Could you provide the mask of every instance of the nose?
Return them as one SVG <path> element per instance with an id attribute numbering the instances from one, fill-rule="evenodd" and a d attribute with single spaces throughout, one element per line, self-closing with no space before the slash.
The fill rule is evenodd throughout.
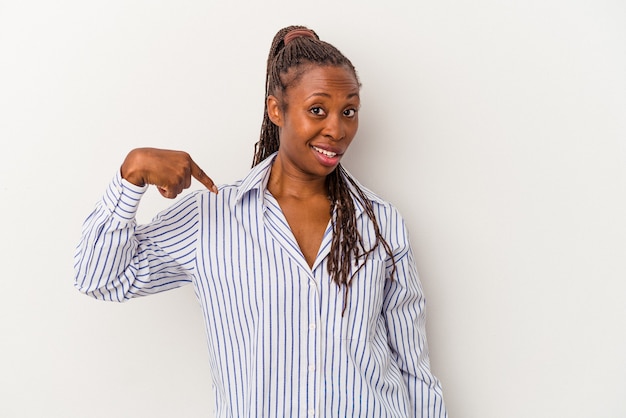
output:
<path id="1" fill-rule="evenodd" d="M 340 115 L 334 115 L 326 118 L 326 123 L 324 129 L 324 136 L 335 141 L 340 141 L 345 138 L 345 134 L 346 130 L 345 123 Z"/>

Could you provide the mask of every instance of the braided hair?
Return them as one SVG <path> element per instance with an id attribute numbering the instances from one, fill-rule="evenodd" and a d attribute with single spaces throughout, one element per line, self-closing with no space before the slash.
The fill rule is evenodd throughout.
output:
<path id="1" fill-rule="evenodd" d="M 358 264 L 360 259 L 365 260 L 381 244 L 392 261 L 392 279 L 397 268 L 391 248 L 381 233 L 372 204 L 363 191 L 339 163 L 336 168 L 326 178 L 327 183 L 333 232 L 330 252 L 327 267 L 333 281 L 339 286 L 344 288 L 343 314 L 346 308 L 348 291 L 352 280 L 365 263 Z M 356 70 L 350 60 L 331 44 L 321 41 L 315 32 L 303 26 L 290 26 L 282 29 L 274 36 L 267 62 L 267 71 L 265 89 L 265 107 L 259 142 L 255 143 L 254 167 L 279 149 L 279 128 L 269 119 L 267 101 L 270 94 L 281 98 L 289 87 L 295 85 L 312 65 L 342 67 L 351 71 L 360 87 Z M 365 212 L 374 225 L 375 241 L 371 248 L 366 248 L 357 226 L 354 198 L 363 205 Z M 352 263 L 357 269 L 350 274 Z M 292 69 L 292 76 L 286 77 Z"/>

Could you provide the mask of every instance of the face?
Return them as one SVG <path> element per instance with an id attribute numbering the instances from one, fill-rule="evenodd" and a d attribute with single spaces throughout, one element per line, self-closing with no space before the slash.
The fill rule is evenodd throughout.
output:
<path id="1" fill-rule="evenodd" d="M 280 145 L 277 157 L 285 167 L 300 175 L 308 177 L 325 177 L 334 170 L 356 134 L 358 128 L 359 84 L 351 71 L 343 67 L 331 67 L 313 66 L 302 74 L 298 81 L 292 84 L 281 98 L 270 96 L 268 100 L 268 111 L 270 118 L 279 128 Z"/>

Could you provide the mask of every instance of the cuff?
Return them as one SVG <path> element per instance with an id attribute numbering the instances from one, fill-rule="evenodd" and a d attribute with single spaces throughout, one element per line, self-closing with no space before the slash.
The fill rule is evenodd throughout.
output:
<path id="1" fill-rule="evenodd" d="M 125 221 L 130 221 L 134 220 L 139 204 L 141 198 L 147 189 L 148 185 L 142 186 L 138 186 L 133 184 L 122 178 L 119 169 L 111 182 L 103 198 L 103 205 L 114 215 Z"/>

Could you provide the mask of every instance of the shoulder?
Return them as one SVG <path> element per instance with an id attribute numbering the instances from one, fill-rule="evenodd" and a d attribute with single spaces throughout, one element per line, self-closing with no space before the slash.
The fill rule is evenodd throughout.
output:
<path id="1" fill-rule="evenodd" d="M 375 222 L 367 212 L 366 204 L 369 204 L 381 233 L 396 255 L 404 254 L 410 246 L 409 234 L 403 216 L 395 205 L 384 199 L 376 193 L 361 184 L 356 178 L 346 171 L 356 208 L 359 217 L 366 222 Z M 367 203 L 361 200 L 365 199 Z"/>
<path id="2" fill-rule="evenodd" d="M 267 183 L 271 166 L 271 160 L 269 159 L 252 168 L 242 179 L 233 182 L 218 185 L 218 193 L 216 194 L 206 189 L 194 192 L 196 199 L 198 199 L 206 204 L 227 207 L 233 207 L 239 204 L 244 204 L 259 200 Z"/>
<path id="3" fill-rule="evenodd" d="M 387 200 L 386 200 L 361 183 L 350 173 L 344 169 L 345 176 L 347 177 L 349 186 L 355 199 L 355 203 L 359 204 L 362 202 L 358 202 L 360 196 L 362 195 L 370 204 L 380 222 L 388 218 L 401 218 L 400 213 L 394 204 Z"/>
<path id="4" fill-rule="evenodd" d="M 217 194 L 206 189 L 201 189 L 192 191 L 185 198 L 197 201 L 200 204 L 204 203 L 215 204 L 227 204 L 235 202 L 237 198 L 240 189 L 241 181 L 236 181 L 238 182 L 223 184 L 217 184 L 218 192 Z"/>

